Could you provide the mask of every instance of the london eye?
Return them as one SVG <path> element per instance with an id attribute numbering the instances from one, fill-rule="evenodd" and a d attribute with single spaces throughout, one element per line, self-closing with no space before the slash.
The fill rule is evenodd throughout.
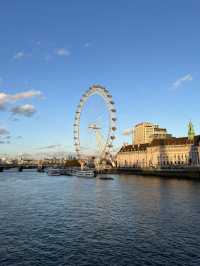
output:
<path id="1" fill-rule="evenodd" d="M 89 123 L 88 128 L 95 134 L 96 140 L 96 144 L 98 152 L 96 153 L 96 157 L 100 160 L 111 160 L 112 157 L 113 143 L 116 137 L 115 134 L 117 129 L 116 124 L 117 121 L 115 104 L 112 96 L 106 88 L 99 85 L 94 85 L 88 89 L 82 96 L 76 109 L 75 115 L 74 126 L 74 144 L 76 155 L 79 160 L 84 159 L 85 156 L 83 148 L 80 130 L 80 125 L 83 111 L 86 107 L 86 104 L 92 96 L 97 95 L 102 98 L 105 104 L 104 105 L 108 112 L 108 130 L 106 131 L 106 135 L 102 136 L 102 128 L 96 123 Z"/>

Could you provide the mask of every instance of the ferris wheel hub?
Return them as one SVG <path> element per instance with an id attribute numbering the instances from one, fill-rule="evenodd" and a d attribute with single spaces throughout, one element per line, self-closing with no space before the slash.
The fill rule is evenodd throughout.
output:
<path id="1" fill-rule="evenodd" d="M 91 129 L 96 130 L 100 130 L 102 128 L 96 125 L 98 124 L 90 124 L 88 128 Z"/>

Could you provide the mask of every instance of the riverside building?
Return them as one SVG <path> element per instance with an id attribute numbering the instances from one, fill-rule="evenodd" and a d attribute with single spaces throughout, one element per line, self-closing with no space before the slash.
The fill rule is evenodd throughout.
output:
<path id="1" fill-rule="evenodd" d="M 136 138 L 133 145 L 124 145 L 121 149 L 117 155 L 117 163 L 118 167 L 130 167 L 141 168 L 145 167 L 166 168 L 196 166 L 200 166 L 200 136 L 195 136 L 193 126 L 191 121 L 188 126 L 188 137 L 176 138 L 171 135 L 164 129 L 161 131 L 165 132 L 165 136 L 163 135 L 155 135 L 155 130 L 158 132 L 159 127 L 153 128 L 152 123 L 139 124 L 139 130 L 137 125 L 134 131 Z M 144 128 L 148 126 L 149 128 L 144 130 Z M 139 138 L 139 133 L 142 135 Z M 146 130 L 146 137 L 145 134 L 145 130 Z M 143 138 L 143 144 L 142 141 L 142 136 Z M 154 132 L 153 134 L 150 133 Z"/>

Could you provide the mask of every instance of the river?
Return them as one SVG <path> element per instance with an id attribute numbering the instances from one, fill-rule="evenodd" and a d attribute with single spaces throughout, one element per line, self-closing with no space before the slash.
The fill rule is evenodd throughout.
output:
<path id="1" fill-rule="evenodd" d="M 0 265 L 5 266 L 31 265 L 29 266 L 42 265 L 48 266 L 55 265 L 83 265 L 88 266 L 117 265 L 121 266 L 134 265 L 142 266 L 150 265 L 154 266 L 173 265 L 187 266 L 194 265 L 200 265 L 200 182 L 189 180 L 166 179 L 155 177 L 129 176 L 113 176 L 115 180 L 103 180 L 61 176 L 55 177 L 48 176 L 44 173 L 40 173 L 28 171 L 20 172 L 7 171 L 0 174 Z"/>

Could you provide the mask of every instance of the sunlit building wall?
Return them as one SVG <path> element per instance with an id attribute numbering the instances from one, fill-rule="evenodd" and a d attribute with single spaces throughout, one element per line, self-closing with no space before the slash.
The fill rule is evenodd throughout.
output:
<path id="1" fill-rule="evenodd" d="M 144 123 L 137 124 L 134 129 L 133 134 L 133 143 L 134 145 L 150 143 L 154 139 L 163 139 L 171 137 L 173 137 L 169 134 L 168 134 L 166 129 L 164 128 L 160 128 L 159 125 L 155 125 L 149 122 L 142 122 Z"/>
<path id="2" fill-rule="evenodd" d="M 189 140 L 187 137 L 183 138 L 156 139 L 149 144 L 131 145 L 123 146 L 119 152 L 117 156 L 117 165 L 120 167 L 169 167 L 180 166 L 178 167 L 187 166 L 200 166 L 200 136 L 196 136 L 193 141 Z"/>

